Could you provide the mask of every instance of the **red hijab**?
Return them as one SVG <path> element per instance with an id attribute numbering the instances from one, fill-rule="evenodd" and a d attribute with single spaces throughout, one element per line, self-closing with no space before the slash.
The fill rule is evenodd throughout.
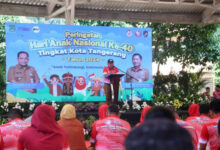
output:
<path id="1" fill-rule="evenodd" d="M 85 77 L 81 76 L 79 76 L 76 81 L 76 86 L 75 84 L 76 89 L 81 90 L 85 89 L 86 87 L 86 82 Z"/>
<path id="2" fill-rule="evenodd" d="M 107 114 L 108 105 L 106 104 L 102 104 L 99 108 L 98 113 L 100 121 L 101 120 L 105 118 L 106 118 Z"/>
<path id="3" fill-rule="evenodd" d="M 23 149 L 30 150 L 47 150 L 51 149 L 56 150 L 62 150 L 64 147 L 66 140 L 66 136 L 65 132 L 57 123 L 55 119 L 56 115 L 56 113 L 53 107 L 49 105 L 44 104 L 37 107 L 33 114 L 31 123 L 31 127 L 28 128 L 22 132 L 19 138 L 19 143 L 20 147 L 23 147 Z"/>
<path id="4" fill-rule="evenodd" d="M 149 106 L 147 106 L 142 110 L 141 115 L 140 122 L 141 124 L 144 120 L 145 114 L 153 107 Z"/>
<path id="5" fill-rule="evenodd" d="M 190 105 L 190 106 L 188 110 L 189 116 L 199 116 L 200 114 L 199 110 L 200 112 L 199 108 L 200 110 L 200 106 L 197 104 L 194 104 Z"/>

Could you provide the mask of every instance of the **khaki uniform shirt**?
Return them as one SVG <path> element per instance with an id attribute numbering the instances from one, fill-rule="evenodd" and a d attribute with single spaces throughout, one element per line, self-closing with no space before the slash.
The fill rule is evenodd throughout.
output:
<path id="1" fill-rule="evenodd" d="M 125 82 L 141 82 L 149 80 L 149 73 L 148 69 L 144 68 L 135 69 L 134 67 L 130 68 L 126 71 L 126 77 Z"/>
<path id="2" fill-rule="evenodd" d="M 40 80 L 37 74 L 37 73 L 33 67 L 26 65 L 28 66 L 22 66 L 18 64 L 18 65 L 11 67 L 10 67 L 8 72 L 7 79 L 8 82 L 23 83 L 36 83 L 40 82 Z"/>

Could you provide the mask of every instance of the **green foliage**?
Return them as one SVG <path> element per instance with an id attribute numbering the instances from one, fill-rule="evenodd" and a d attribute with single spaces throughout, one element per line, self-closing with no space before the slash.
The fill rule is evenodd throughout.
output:
<path id="1" fill-rule="evenodd" d="M 217 58 L 220 54 L 220 47 L 219 43 L 220 41 L 219 36 L 216 35 L 217 29 L 220 27 L 217 25 L 209 25 L 202 27 L 195 25 L 189 25 L 167 24 L 152 24 L 151 26 L 153 29 L 153 47 L 154 45 L 153 57 L 154 61 L 160 64 L 166 63 L 168 58 L 173 57 L 175 62 L 180 62 L 183 66 L 183 68 L 192 64 L 205 66 L 207 62 L 217 62 Z"/>
<path id="2" fill-rule="evenodd" d="M 8 119 L 4 118 L 0 118 L 0 125 L 7 123 L 8 123 Z"/>
<path id="3" fill-rule="evenodd" d="M 177 109 L 184 108 L 188 108 L 189 105 L 193 103 L 197 103 L 198 104 L 203 103 L 208 101 L 204 95 L 203 94 L 199 94 L 200 89 L 205 86 L 206 83 L 205 80 L 201 79 L 202 75 L 203 75 L 202 70 L 196 73 L 188 73 L 183 71 L 179 74 L 177 75 L 171 74 L 166 76 L 160 75 L 159 75 L 155 77 L 154 86 L 154 102 L 156 105 L 159 104 L 172 105 Z"/>

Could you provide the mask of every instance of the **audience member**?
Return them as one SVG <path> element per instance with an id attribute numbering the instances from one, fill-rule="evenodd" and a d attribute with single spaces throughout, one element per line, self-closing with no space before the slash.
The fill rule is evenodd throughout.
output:
<path id="1" fill-rule="evenodd" d="M 8 119 L 9 123 L 4 124 L 0 126 L 0 133 L 1 137 L 0 144 L 0 148 L 1 150 L 12 149 L 16 149 L 17 147 L 18 138 L 20 134 L 23 130 L 29 126 L 31 125 L 23 120 L 23 113 L 20 109 L 14 108 L 9 111 L 9 117 Z"/>
<path id="2" fill-rule="evenodd" d="M 98 110 L 99 120 L 101 120 L 107 117 L 107 113 L 108 105 L 106 104 L 102 104 L 99 108 Z"/>
<path id="3" fill-rule="evenodd" d="M 145 117 L 145 121 L 151 120 L 154 119 L 167 119 L 172 121 L 175 122 L 175 118 L 174 114 L 169 108 L 162 106 L 156 106 L 152 108 L 146 113 Z"/>
<path id="4" fill-rule="evenodd" d="M 206 87 L 206 91 L 202 94 L 207 97 L 209 101 L 211 100 L 210 87 Z"/>
<path id="5" fill-rule="evenodd" d="M 126 121 L 123 120 L 119 118 L 120 114 L 119 113 L 119 109 L 117 105 L 113 104 L 108 107 L 107 116 L 107 117 L 103 119 L 96 122 L 96 126 L 92 129 L 91 138 L 91 140 L 90 140 L 93 147 L 95 147 L 96 150 L 116 150 L 114 149 L 123 150 L 124 148 L 124 141 L 126 137 L 130 130 L 130 124 Z"/>
<path id="6" fill-rule="evenodd" d="M 208 104 L 201 104 L 200 107 L 200 119 L 205 121 L 210 120 L 210 114 L 209 116 L 210 109 L 210 105 Z"/>
<path id="7" fill-rule="evenodd" d="M 39 106 L 35 109 L 35 110 L 33 114 L 31 122 L 31 126 L 26 129 L 20 134 L 18 142 L 18 150 L 46 150 L 60 150 L 67 149 L 69 148 L 68 143 L 67 137 L 65 132 L 57 123 L 55 119 L 56 115 L 56 113 L 53 107 L 49 105 L 44 104 Z"/>
<path id="8" fill-rule="evenodd" d="M 190 117 L 186 118 L 186 120 L 192 118 L 200 116 L 200 109 L 199 111 L 200 107 L 198 104 L 191 104 L 189 107 L 188 112 L 189 116 Z"/>
<path id="9" fill-rule="evenodd" d="M 214 90 L 213 95 L 214 99 L 219 99 L 220 101 L 220 85 L 216 85 L 215 92 Z"/>
<path id="10" fill-rule="evenodd" d="M 152 107 L 151 106 L 148 106 L 144 107 L 144 108 L 141 113 L 140 121 L 141 122 L 137 123 L 136 127 L 137 126 L 141 125 L 144 121 L 144 118 L 146 114 Z"/>
<path id="11" fill-rule="evenodd" d="M 210 113 L 213 119 L 212 119 L 203 125 L 201 133 L 201 137 L 199 141 L 200 143 L 200 150 L 205 150 L 208 142 L 210 145 L 210 150 L 217 150 L 220 146 L 220 139 L 218 135 L 218 128 L 217 130 L 218 121 L 220 118 L 220 101 L 218 100 L 213 100 L 210 105 Z"/>
<path id="12" fill-rule="evenodd" d="M 60 119 L 58 122 L 59 125 L 66 131 L 68 139 L 70 150 L 85 150 L 87 149 L 85 143 L 83 128 L 83 127 L 82 123 L 78 120 L 76 118 L 76 113 L 75 108 L 74 106 L 70 104 L 66 104 L 62 109 L 60 115 Z"/>
<path id="13" fill-rule="evenodd" d="M 179 119 L 179 117 L 175 110 L 175 108 L 171 106 L 169 107 L 160 106 L 156 106 L 154 107 L 148 111 L 148 112 L 145 116 L 145 120 L 147 121 L 153 119 L 167 119 L 174 122 L 177 122 L 177 124 L 185 128 L 189 131 L 191 135 L 193 140 L 194 148 L 196 150 L 198 143 L 198 135 L 197 137 L 196 131 L 194 127 L 188 123 Z"/>
<path id="14" fill-rule="evenodd" d="M 159 118 L 161 119 L 153 119 L 143 123 L 143 124 L 139 126 L 134 128 L 128 135 L 126 139 L 125 144 L 126 150 L 193 150 L 193 145 L 191 136 L 187 130 L 181 127 L 172 121 L 171 120 L 163 119 Z"/>

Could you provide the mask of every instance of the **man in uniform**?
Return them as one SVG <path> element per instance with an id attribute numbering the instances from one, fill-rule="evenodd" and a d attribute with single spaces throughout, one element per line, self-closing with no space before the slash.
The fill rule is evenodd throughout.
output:
<path id="1" fill-rule="evenodd" d="M 105 78 L 104 81 L 104 90 L 106 97 L 106 102 L 109 106 L 112 102 L 112 95 L 111 88 L 110 84 L 111 84 L 109 76 L 112 74 L 119 73 L 119 71 L 115 66 L 114 68 L 114 63 L 113 59 L 109 59 L 108 62 L 108 66 L 106 67 L 104 67 L 103 72 Z"/>
<path id="2" fill-rule="evenodd" d="M 134 66 L 128 69 L 127 69 L 126 73 L 126 77 L 125 82 L 143 82 L 149 80 L 149 73 L 148 69 L 144 68 L 141 67 L 142 60 L 142 56 L 138 53 L 134 53 L 136 54 L 133 54 L 132 58 L 132 62 Z"/>
<path id="3" fill-rule="evenodd" d="M 15 66 L 10 67 L 8 72 L 7 81 L 11 83 L 39 83 L 40 81 L 40 80 L 37 73 L 34 68 L 34 67 L 28 65 L 29 59 L 29 55 L 28 53 L 24 51 L 20 51 L 19 53 L 18 51 L 17 58 L 18 64 Z M 33 93 L 37 91 L 34 89 L 30 89 L 26 90 Z"/>

